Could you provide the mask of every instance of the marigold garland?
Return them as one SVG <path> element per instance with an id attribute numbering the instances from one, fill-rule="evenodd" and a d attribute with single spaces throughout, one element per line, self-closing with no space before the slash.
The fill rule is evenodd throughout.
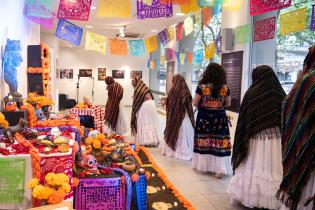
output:
<path id="1" fill-rule="evenodd" d="M 153 167 L 158 173 L 158 175 L 166 185 L 178 199 L 184 206 L 186 208 L 189 210 L 195 210 L 195 208 L 193 208 L 190 202 L 180 193 L 168 179 L 164 173 L 159 167 L 149 152 L 144 146 L 140 146 L 140 150 L 142 150 L 146 155 L 151 163 Z"/>
<path id="2" fill-rule="evenodd" d="M 7 129 L 9 126 L 9 124 L 7 120 L 6 120 L 4 115 L 0 112 L 0 128 Z"/>
<path id="3" fill-rule="evenodd" d="M 20 109 L 22 110 L 26 110 L 28 114 L 28 119 L 29 125 L 31 128 L 34 127 L 34 126 L 36 122 L 36 116 L 34 107 L 30 104 L 25 104 L 23 105 L 22 105 Z"/>

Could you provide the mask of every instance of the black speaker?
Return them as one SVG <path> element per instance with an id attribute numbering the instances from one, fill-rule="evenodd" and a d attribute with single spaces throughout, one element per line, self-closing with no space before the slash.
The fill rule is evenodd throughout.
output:
<path id="1" fill-rule="evenodd" d="M 27 63 L 28 67 L 42 67 L 41 56 L 41 46 L 39 45 L 28 45 L 27 52 Z"/>

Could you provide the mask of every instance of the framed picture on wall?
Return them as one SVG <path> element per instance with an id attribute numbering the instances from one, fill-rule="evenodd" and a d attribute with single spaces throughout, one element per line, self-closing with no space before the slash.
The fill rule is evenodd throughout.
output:
<path id="1" fill-rule="evenodd" d="M 134 79 L 136 77 L 140 77 L 138 78 L 142 79 L 142 71 L 133 70 L 131 71 L 130 72 L 130 79 Z"/>
<path id="2" fill-rule="evenodd" d="M 116 79 L 124 79 L 125 77 L 125 71 L 123 70 L 112 70 L 112 77 Z"/>
<path id="3" fill-rule="evenodd" d="M 100 81 L 104 81 L 106 77 L 106 68 L 98 68 L 98 80 Z"/>
<path id="4" fill-rule="evenodd" d="M 79 69 L 79 76 L 82 77 L 92 77 L 92 69 Z"/>
<path id="5" fill-rule="evenodd" d="M 59 78 L 62 79 L 73 79 L 73 69 L 59 69 Z"/>
<path id="6" fill-rule="evenodd" d="M 227 84 L 230 90 L 231 100 L 232 98 L 231 104 L 232 105 L 226 109 L 235 112 L 239 112 L 240 108 L 241 96 L 242 74 L 243 64 L 243 51 L 238 51 L 240 52 L 235 52 L 222 54 L 222 65 L 223 67 L 226 71 L 226 78 Z"/>
<path id="7" fill-rule="evenodd" d="M 175 61 L 170 61 L 172 62 L 167 62 L 166 83 L 166 89 L 167 93 L 168 93 L 172 85 L 172 81 L 174 76 L 175 66 Z"/>

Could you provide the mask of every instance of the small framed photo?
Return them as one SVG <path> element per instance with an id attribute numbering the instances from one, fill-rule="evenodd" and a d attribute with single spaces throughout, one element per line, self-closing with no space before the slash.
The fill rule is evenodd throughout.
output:
<path id="1" fill-rule="evenodd" d="M 101 81 L 105 81 L 106 75 L 106 68 L 98 68 L 98 80 Z"/>
<path id="2" fill-rule="evenodd" d="M 124 79 L 125 77 L 125 71 L 123 70 L 112 70 L 112 77 L 116 79 Z"/>
<path id="3" fill-rule="evenodd" d="M 79 69 L 79 76 L 82 77 L 92 77 L 92 69 Z"/>

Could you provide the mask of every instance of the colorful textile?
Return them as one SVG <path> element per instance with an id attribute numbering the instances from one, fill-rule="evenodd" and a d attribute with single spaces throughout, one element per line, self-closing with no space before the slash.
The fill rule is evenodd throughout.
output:
<path id="1" fill-rule="evenodd" d="M 179 132 L 181 126 L 186 113 L 187 112 L 193 127 L 195 123 L 194 121 L 194 117 L 192 105 L 192 96 L 183 76 L 177 73 L 173 78 L 173 84 L 171 89 L 170 89 L 166 104 L 166 125 L 164 133 L 164 137 L 165 141 L 170 148 L 175 151 L 175 149 Z"/>
<path id="2" fill-rule="evenodd" d="M 255 22 L 254 27 L 254 41 L 261 41 L 271 39 L 273 39 L 275 35 L 276 27 L 276 17 L 272 17 L 270 18 Z"/>
<path id="3" fill-rule="evenodd" d="M 132 5 L 132 1 L 130 0 L 99 0 L 98 6 L 97 9 L 97 17 L 100 18 L 126 18 L 131 17 Z"/>
<path id="4" fill-rule="evenodd" d="M 99 35 L 88 31 L 86 31 L 86 35 L 85 48 L 87 50 L 91 50 L 99 52 L 104 55 L 106 54 L 106 50 L 107 38 L 104 36 Z"/>
<path id="5" fill-rule="evenodd" d="M 195 52 L 194 51 L 193 58 L 193 64 L 201 64 L 203 60 L 203 56 L 204 54 L 203 50 L 199 50 Z"/>
<path id="6" fill-rule="evenodd" d="M 307 10 L 306 7 L 301 9 L 295 10 L 291 12 L 280 15 L 280 35 L 284 36 L 285 35 L 296 32 L 303 31 L 306 29 Z"/>
<path id="7" fill-rule="evenodd" d="M 169 30 L 165 29 L 164 30 L 158 33 L 158 35 L 160 42 L 164 45 L 166 45 L 168 42 L 168 31 Z"/>
<path id="8" fill-rule="evenodd" d="M 110 50 L 110 54 L 115 55 L 128 55 L 128 51 L 127 42 L 126 40 L 119 40 L 115 38 L 111 38 L 113 39 L 110 39 L 110 45 L 109 43 Z"/>
<path id="9" fill-rule="evenodd" d="M 193 19 L 192 17 L 188 17 L 184 20 L 185 36 L 187 36 L 191 33 L 192 33 L 194 29 L 193 24 Z"/>
<path id="10" fill-rule="evenodd" d="M 245 158 L 247 156 L 249 144 L 249 139 L 261 132 L 269 128 L 280 127 L 281 125 L 281 115 L 282 103 L 284 100 L 286 95 L 273 69 L 270 66 L 262 65 L 255 68 L 252 73 L 252 84 L 246 93 L 242 101 L 235 134 L 235 138 L 233 148 L 232 163 L 234 172 Z"/>
<path id="11" fill-rule="evenodd" d="M 227 115 L 226 115 L 224 106 L 225 98 L 230 95 L 229 88 L 226 86 L 222 87 L 220 91 L 216 90 L 211 84 L 207 85 L 204 84 L 197 87 L 196 94 L 201 95 L 200 103 L 198 107 L 198 112 L 195 131 L 194 148 L 194 153 L 205 154 L 209 154 L 220 157 L 230 156 L 231 152 L 231 146 Z"/>
<path id="12" fill-rule="evenodd" d="M 158 43 L 157 36 L 150 36 L 152 37 L 145 38 L 145 44 L 147 52 L 150 53 L 156 51 L 158 48 Z"/>
<path id="13" fill-rule="evenodd" d="M 152 98 L 153 98 L 151 91 L 148 87 L 140 78 L 136 77 L 134 80 L 134 96 L 132 108 L 131 121 L 131 128 L 132 132 L 136 133 L 137 131 L 137 113 L 145 101 L 146 97 L 147 94 L 151 94 Z"/>
<path id="14" fill-rule="evenodd" d="M 243 44 L 251 42 L 252 38 L 252 27 L 249 23 L 248 25 L 244 25 L 240 26 L 235 29 L 235 39 L 236 43 L 241 44 Z"/>
<path id="15" fill-rule="evenodd" d="M 200 8 L 198 5 L 197 0 L 190 0 L 190 4 L 180 5 L 180 9 L 182 13 L 189 14 L 187 13 L 195 12 L 201 9 Z"/>
<path id="16" fill-rule="evenodd" d="M 312 9 L 311 22 L 311 26 L 310 27 L 311 31 L 315 31 L 315 3 L 313 6 L 312 4 Z"/>
<path id="17" fill-rule="evenodd" d="M 269 12 L 275 10 L 282 9 L 291 6 L 291 0 L 263 0 L 265 1 L 257 0 L 250 0 L 250 15 L 253 16 L 264 13 Z"/>
<path id="18" fill-rule="evenodd" d="M 65 0 L 60 0 L 58 12 L 57 17 L 60 19 L 66 19 L 77 20 L 86 21 L 89 19 L 91 3 L 92 3 L 92 0 L 77 0 L 73 1 Z"/>
<path id="19" fill-rule="evenodd" d="M 203 21 L 203 25 L 208 26 L 210 23 L 212 16 L 212 9 L 209 7 L 205 8 L 203 8 L 201 12 L 202 12 Z"/>
<path id="20" fill-rule="evenodd" d="M 123 88 L 119 83 L 115 82 L 113 78 L 109 76 L 105 77 L 105 82 L 107 86 L 108 94 L 108 98 L 106 103 L 105 112 L 105 117 L 104 119 L 106 124 L 114 131 L 116 131 L 117 121 L 118 123 L 119 110 L 119 106 L 121 101 L 123 97 L 123 92 L 124 92 Z"/>
<path id="21" fill-rule="evenodd" d="M 183 39 L 184 31 L 184 23 L 182 22 L 177 25 L 176 26 L 176 40 L 179 41 Z"/>
<path id="22" fill-rule="evenodd" d="M 145 49 L 144 41 L 142 39 L 140 40 L 129 40 L 129 46 L 130 54 L 133 56 L 141 56 L 141 55 L 145 54 L 146 50 Z"/>
<path id="23" fill-rule="evenodd" d="M 300 200 L 302 192 L 310 177 L 310 174 L 314 171 L 315 161 L 315 129 L 314 125 L 315 117 L 315 71 L 314 67 L 315 61 L 315 52 L 314 48 L 311 48 L 309 53 L 305 60 L 304 76 L 301 81 L 297 80 L 297 82 L 286 99 L 283 107 L 282 116 L 282 152 L 283 174 L 283 178 L 277 195 L 291 210 L 298 210 L 297 206 L 299 202 L 305 202 Z"/>
<path id="24" fill-rule="evenodd" d="M 105 130 L 103 121 L 104 117 L 104 109 L 101 107 L 95 107 L 91 108 L 84 108 L 86 109 L 74 108 L 70 109 L 70 113 L 73 114 L 85 116 L 84 115 L 92 116 L 94 119 L 94 123 L 95 129 L 99 131 L 101 133 L 103 133 Z"/>
<path id="25" fill-rule="evenodd" d="M 0 191 L 0 203 L 5 204 L 19 204 L 23 201 L 24 197 L 25 187 L 25 180 L 26 164 L 26 160 L 23 158 L 0 158 L 0 184 L 1 182 Z"/>
<path id="26" fill-rule="evenodd" d="M 148 5 L 143 2 L 143 0 L 137 0 L 137 18 L 140 19 L 153 18 L 168 17 L 172 17 L 173 15 L 173 8 L 172 4 L 162 4 L 158 1 L 160 0 L 153 0 L 151 5 Z"/>
<path id="27" fill-rule="evenodd" d="M 26 0 L 26 12 L 27 16 L 31 17 L 46 18 L 51 18 L 51 14 L 53 10 L 54 2 L 54 0 Z"/>
<path id="28" fill-rule="evenodd" d="M 63 19 L 59 19 L 55 34 L 58 38 L 65 40 L 76 45 L 77 46 L 79 46 L 81 42 L 83 31 L 83 29 Z"/>

